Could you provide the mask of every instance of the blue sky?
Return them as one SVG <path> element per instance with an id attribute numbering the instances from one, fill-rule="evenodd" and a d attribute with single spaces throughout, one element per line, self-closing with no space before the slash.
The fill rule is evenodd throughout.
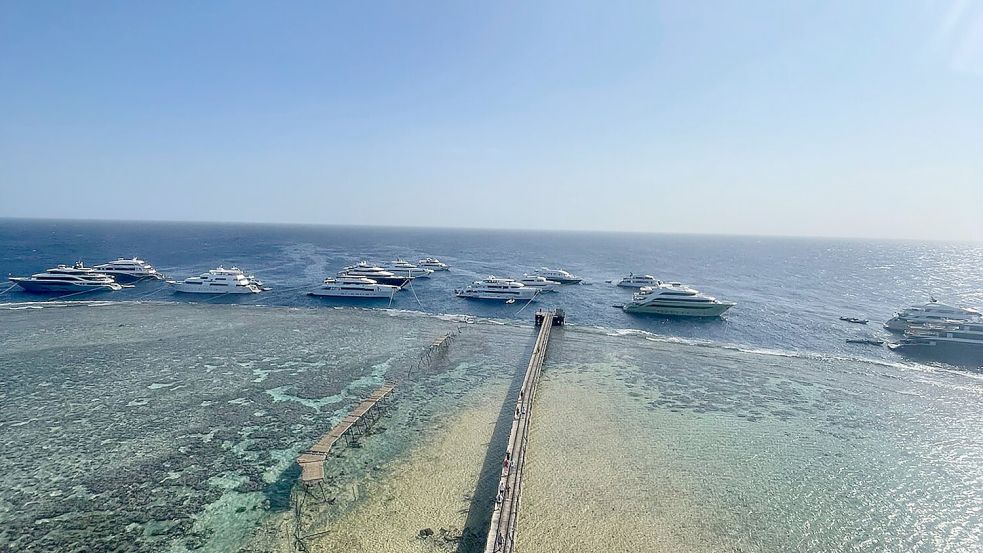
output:
<path id="1" fill-rule="evenodd" d="M 842 236 L 983 239 L 983 4 L 969 0 L 828 2 L 246 2 L 7 2 L 0 6 L 0 216 L 200 220 Z"/>

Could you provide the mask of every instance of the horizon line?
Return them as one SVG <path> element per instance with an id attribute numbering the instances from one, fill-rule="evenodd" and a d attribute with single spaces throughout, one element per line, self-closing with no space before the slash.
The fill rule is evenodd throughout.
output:
<path id="1" fill-rule="evenodd" d="M 197 224 L 316 227 L 398 229 L 518 232 L 605 234 L 659 235 L 678 236 L 752 238 L 816 239 L 853 241 L 924 242 L 983 244 L 983 240 L 942 238 L 812 235 L 798 235 L 695 232 L 603 229 L 541 228 L 473 227 L 434 226 L 408 224 L 404 225 L 373 225 L 354 223 L 323 223 L 301 222 L 177 219 L 148 219 L 90 218 L 15 216 L 0 215 L 0 220 L 99 223 L 154 223 L 175 224 L 186 223 Z"/>

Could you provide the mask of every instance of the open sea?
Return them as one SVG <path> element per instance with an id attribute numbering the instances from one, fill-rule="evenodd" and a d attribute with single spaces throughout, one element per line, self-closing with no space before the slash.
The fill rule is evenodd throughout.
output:
<path id="1" fill-rule="evenodd" d="M 535 337 L 530 322 L 537 307 L 563 307 L 570 325 L 554 333 L 537 398 L 518 535 L 522 551 L 983 551 L 983 378 L 970 368 L 915 362 L 884 348 L 846 344 L 847 337 L 893 338 L 879 326 L 897 310 L 933 297 L 955 305 L 983 307 L 983 245 L 966 243 L 632 234 L 177 223 L 0 220 L 0 275 L 23 276 L 81 259 L 88 265 L 139 255 L 176 280 L 222 265 L 242 267 L 274 290 L 246 297 L 180 295 L 156 281 L 120 291 L 56 298 L 0 287 L 0 434 L 6 446 L 0 458 L 0 547 L 16 551 L 290 551 L 296 522 L 289 507 L 297 474 L 293 459 L 385 379 L 400 383 L 400 398 L 362 447 L 344 451 L 327 463 L 332 501 L 306 511 L 300 526 L 326 532 L 308 543 L 312 551 L 476 551 L 484 536 L 513 395 Z M 398 293 L 395 302 L 336 301 L 304 295 L 326 277 L 359 260 L 419 259 L 436 256 L 453 267 Z M 631 271 L 683 282 L 737 305 L 718 320 L 694 321 L 628 315 L 611 306 L 630 300 L 631 291 L 610 284 Z M 543 266 L 564 268 L 586 279 L 525 307 L 459 299 L 451 291 L 486 275 L 517 276 Z M 445 358 L 422 368 L 419 356 L 436 336 L 454 335 Z M 842 315 L 870 318 L 866 327 L 840 322 Z"/>
<path id="2" fill-rule="evenodd" d="M 258 296 L 211 298 L 175 293 L 157 282 L 118 292 L 76 296 L 66 299 L 139 300 L 255 304 L 295 307 L 354 306 L 388 307 L 388 301 L 342 300 L 309 297 L 304 294 L 347 265 L 363 260 L 417 259 L 434 255 L 450 265 L 453 271 L 415 282 L 412 290 L 399 293 L 392 308 L 447 314 L 469 314 L 488 318 L 528 320 L 535 307 L 564 307 L 572 324 L 618 330 L 637 329 L 665 337 L 746 348 L 895 361 L 900 357 L 882 349 L 844 343 L 848 337 L 890 337 L 879 326 L 898 310 L 934 296 L 953 305 L 983 306 L 983 244 L 867 240 L 593 233 L 226 224 L 0 220 L 0 275 L 24 276 L 79 259 L 91 266 L 120 257 L 140 256 L 174 279 L 184 279 L 220 265 L 244 267 L 274 289 Z M 736 304 L 721 320 L 704 321 L 673 320 L 626 314 L 613 306 L 629 302 L 632 291 L 606 283 L 630 272 L 650 274 L 667 281 L 679 281 Z M 591 284 L 565 287 L 557 294 L 544 294 L 529 308 L 455 298 L 452 291 L 486 275 L 518 276 L 544 266 L 566 268 Z M 0 296 L 2 302 L 36 301 L 47 297 L 24 293 L 17 287 Z M 837 320 L 842 315 L 870 318 L 871 324 L 862 327 Z"/>

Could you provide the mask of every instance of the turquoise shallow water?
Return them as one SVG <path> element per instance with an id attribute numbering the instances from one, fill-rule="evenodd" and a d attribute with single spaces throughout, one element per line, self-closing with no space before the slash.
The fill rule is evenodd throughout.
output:
<path id="1" fill-rule="evenodd" d="M 983 439 L 980 433 L 983 380 L 961 373 L 860 361 L 780 356 L 657 342 L 629 337 L 618 342 L 567 329 L 555 337 L 540 394 L 521 527 L 527 529 L 522 544 L 527 551 L 579 551 L 634 550 L 642 545 L 632 538 L 670 539 L 662 551 L 978 551 L 983 549 Z"/>
<path id="2" fill-rule="evenodd" d="M 437 410 L 450 408 L 485 378 L 515 371 L 500 362 L 519 359 L 528 330 L 491 325 L 482 332 L 456 332 L 467 325 L 453 319 L 353 310 L 302 310 L 228 306 L 160 305 L 79 305 L 0 311 L 0 430 L 7 445 L 0 461 L 0 544 L 19 550 L 68 550 L 73 547 L 111 551 L 229 551 L 247 542 L 258 521 L 288 506 L 290 489 L 297 476 L 292 459 L 387 378 L 403 383 L 393 427 L 371 442 L 372 453 L 359 462 L 376 464 L 401 453 Z M 439 374 L 418 368 L 420 352 L 437 336 L 455 332 L 455 348 L 442 357 Z M 366 472 L 367 467 L 347 467 L 350 472 Z M 485 347 L 494 335 L 495 348 Z"/>
<path id="3" fill-rule="evenodd" d="M 296 474 L 290 460 L 385 378 L 404 380 L 404 395 L 358 455 L 344 455 L 334 469 L 348 475 L 374 475 L 379 465 L 400 460 L 433 421 L 467 410 L 467 392 L 523 369 L 534 334 L 529 327 L 380 311 L 168 304 L 72 304 L 75 306 L 0 310 L 0 432 L 8 445 L 0 461 L 0 543 L 16 550 L 229 551 L 250 543 L 257 529 L 283 512 Z M 547 552 L 592 523 L 595 532 L 567 550 L 608 551 L 633 534 L 676 544 L 676 551 L 978 551 L 983 543 L 983 442 L 979 409 L 983 383 L 973 374 L 923 366 L 664 342 L 647 335 L 569 327 L 554 335 L 534 419 L 533 446 L 544 448 L 530 466 L 522 522 L 525 536 Z M 420 353 L 437 335 L 456 333 L 447 355 L 433 371 L 416 370 Z M 593 450 L 576 440 L 578 428 L 597 428 Z M 562 494 L 573 488 L 577 502 Z"/>

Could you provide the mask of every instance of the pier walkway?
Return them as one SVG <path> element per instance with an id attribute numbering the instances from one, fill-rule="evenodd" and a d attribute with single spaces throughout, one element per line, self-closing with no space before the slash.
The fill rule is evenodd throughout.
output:
<path id="1" fill-rule="evenodd" d="M 338 424 L 327 433 L 322 436 L 312 447 L 298 456 L 297 462 L 301 468 L 300 480 L 307 487 L 321 484 L 324 479 L 324 462 L 332 448 L 338 441 L 343 439 L 347 442 L 353 440 L 356 434 L 364 432 L 378 418 L 380 410 L 379 406 L 394 390 L 395 386 L 391 384 L 385 384 L 377 389 L 355 408 Z"/>
<path id="2" fill-rule="evenodd" d="M 564 316 L 562 312 L 544 311 L 536 313 L 536 322 L 540 328 L 517 400 L 498 487 L 498 492 L 485 547 L 485 553 L 513 553 L 515 549 L 515 537 L 522 482 L 522 472 L 527 446 L 533 399 L 545 358 L 551 329 L 554 324 L 562 324 Z"/>

